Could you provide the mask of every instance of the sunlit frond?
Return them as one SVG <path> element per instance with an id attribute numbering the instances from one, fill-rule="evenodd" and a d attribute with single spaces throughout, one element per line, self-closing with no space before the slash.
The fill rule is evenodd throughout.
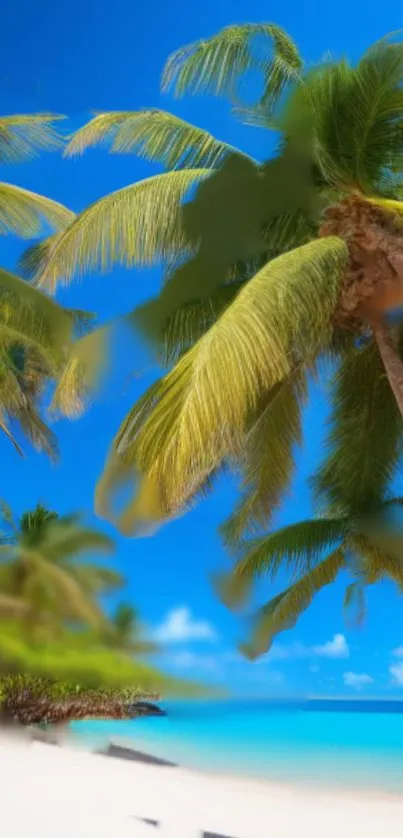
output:
<path id="1" fill-rule="evenodd" d="M 379 505 L 379 499 L 385 496 L 398 466 L 402 450 L 402 420 L 375 345 L 372 341 L 363 348 L 353 348 L 342 360 L 331 383 L 332 407 L 327 445 L 328 454 L 313 479 L 315 492 L 335 507 L 359 512 Z"/>
<path id="2" fill-rule="evenodd" d="M 302 358 L 307 362 L 315 356 L 327 342 L 332 333 L 331 318 L 339 297 L 340 281 L 347 260 L 347 248 L 340 238 L 328 238 L 319 240 L 269 262 L 240 292 L 233 303 L 205 335 L 155 387 L 153 392 L 154 408 L 135 437 L 129 423 L 125 422 L 115 441 L 115 449 L 119 457 L 146 476 L 149 489 L 153 486 L 158 495 L 155 502 L 162 515 L 178 510 L 226 456 L 241 446 L 251 413 L 274 385 L 285 378 Z"/>
<path id="3" fill-rule="evenodd" d="M 44 329 L 48 330 L 49 338 L 55 347 L 62 347 L 68 345 L 71 339 L 73 328 L 73 321 L 68 312 L 47 295 L 10 272 L 0 269 L 0 292 L 11 294 L 18 313 L 17 318 L 20 317 L 20 330 L 23 334 L 30 321 L 31 329 L 35 324 L 37 342 L 40 343 L 40 322 Z M 7 299 L 2 307 L 0 304 L 0 317 L 9 328 L 13 328 L 15 318 L 12 305 L 7 306 Z M 31 337 L 30 331 L 26 335 Z"/>
<path id="4" fill-rule="evenodd" d="M 74 134 L 65 151 L 65 156 L 72 156 L 83 153 L 85 149 L 100 144 L 107 145 L 112 153 L 133 153 L 150 161 L 162 163 L 167 169 L 200 167 L 209 169 L 218 166 L 229 153 L 240 153 L 235 148 L 214 138 L 209 132 L 199 128 L 167 112 L 154 109 L 135 112 L 116 112 L 99 114 Z"/>
<path id="5" fill-rule="evenodd" d="M 63 229 L 74 219 L 74 214 L 61 204 L 46 197 L 22 188 L 1 181 L 0 186 L 0 235 L 12 233 L 24 238 L 33 238 L 45 230 L 47 226 L 57 230 Z"/>
<path id="6" fill-rule="evenodd" d="M 170 172 L 144 180 L 110 194 L 94 203 L 75 219 L 52 248 L 48 264 L 38 278 L 39 285 L 53 291 L 59 282 L 68 283 L 75 274 L 79 275 L 99 269 L 105 273 L 116 263 L 130 267 L 137 265 L 149 265 L 186 249 L 188 245 L 181 226 L 181 203 L 191 187 L 209 174 L 209 169 L 195 169 Z"/>
<path id="7" fill-rule="evenodd" d="M 203 92 L 228 95 L 233 98 L 237 97 L 239 83 L 247 71 L 252 69 L 260 71 L 263 81 L 262 97 L 268 109 L 272 108 L 286 83 L 298 77 L 302 62 L 294 42 L 280 27 L 266 22 L 266 24 L 245 24 L 229 26 L 211 38 L 195 42 L 174 52 L 169 58 L 164 70 L 162 82 L 163 90 L 173 89 L 178 97 L 186 93 Z"/>
<path id="8" fill-rule="evenodd" d="M 63 367 L 59 372 L 57 383 L 51 403 L 51 410 L 73 419 L 79 418 L 86 410 L 90 396 L 98 385 L 101 377 L 105 370 L 107 362 L 107 348 L 109 331 L 107 327 L 99 328 L 76 341 Z"/>
<path id="9" fill-rule="evenodd" d="M 206 299 L 196 300 L 183 305 L 168 319 L 164 330 L 163 341 L 162 364 L 167 365 L 175 361 L 187 350 L 196 343 L 214 323 L 228 306 L 233 302 L 246 280 L 235 280 L 220 287 L 215 293 Z"/>
<path id="10" fill-rule="evenodd" d="M 249 641 L 241 645 L 241 650 L 249 659 L 253 659 L 269 651 L 271 645 L 276 635 L 281 632 L 293 628 L 300 615 L 310 604 L 314 596 L 325 586 L 333 582 L 339 572 L 343 568 L 345 561 L 343 550 L 338 548 L 287 589 L 275 597 L 260 609 L 254 620 L 255 626 Z"/>
<path id="11" fill-rule="evenodd" d="M 12 163 L 35 157 L 40 150 L 54 150 L 60 148 L 63 143 L 63 139 L 56 130 L 53 123 L 64 118 L 63 116 L 43 113 L 43 114 L 0 116 L 0 163 Z"/>
<path id="12" fill-rule="evenodd" d="M 34 279 L 41 274 L 50 260 L 53 248 L 56 246 L 63 234 L 62 232 L 58 232 L 42 240 L 36 242 L 25 250 L 23 252 L 18 261 L 18 268 L 24 278 Z M 72 213 L 69 223 L 71 223 L 76 215 Z"/>
<path id="13" fill-rule="evenodd" d="M 284 493 L 289 486 L 295 467 L 295 447 L 300 444 L 302 432 L 301 421 L 301 410 L 306 398 L 306 374 L 298 370 L 286 380 L 275 386 L 268 394 L 262 411 L 246 437 L 241 458 L 243 469 L 243 497 L 234 512 L 221 528 L 221 532 L 227 545 L 234 546 L 248 533 L 252 532 L 263 525 L 268 526 L 273 513 L 282 501 Z"/>

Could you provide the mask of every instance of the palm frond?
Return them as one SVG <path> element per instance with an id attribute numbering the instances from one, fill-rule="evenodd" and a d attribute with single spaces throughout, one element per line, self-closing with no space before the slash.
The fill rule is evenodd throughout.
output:
<path id="1" fill-rule="evenodd" d="M 50 525 L 41 543 L 41 555 L 49 561 L 55 561 L 60 562 L 69 558 L 78 556 L 83 553 L 96 552 L 101 552 L 110 553 L 114 551 L 115 547 L 114 541 L 106 535 L 94 529 L 68 525 L 58 522 L 53 525 Z"/>
<path id="2" fill-rule="evenodd" d="M 73 322 L 67 311 L 60 306 L 55 301 L 32 285 L 7 271 L 0 269 L 0 292 L 5 292 L 13 297 L 13 305 L 17 306 L 18 316 L 22 318 L 23 326 L 21 330 L 22 335 L 28 324 L 28 316 L 31 318 L 31 327 L 34 323 L 33 319 L 36 315 L 35 327 L 37 331 L 37 344 L 40 340 L 38 325 L 40 319 L 48 331 L 50 339 L 54 346 L 67 346 L 72 338 Z M 4 307 L 2 313 L 6 326 L 9 321 L 11 329 L 13 322 L 13 306 L 9 306 L 6 315 Z"/>
<path id="3" fill-rule="evenodd" d="M 51 403 L 51 412 L 73 419 L 79 418 L 86 410 L 90 394 L 94 392 L 106 367 L 107 361 L 107 348 L 109 332 L 108 327 L 101 327 L 76 341 L 64 366 L 59 372 L 57 383 Z"/>
<path id="4" fill-rule="evenodd" d="M 26 249 L 19 258 L 18 264 L 18 268 L 23 277 L 30 279 L 35 279 L 43 271 L 50 260 L 53 248 L 56 246 L 63 233 L 59 232 L 37 242 Z M 70 222 L 71 223 L 76 216 L 72 212 Z"/>
<path id="5" fill-rule="evenodd" d="M 211 38 L 195 42 L 172 53 L 165 66 L 162 81 L 162 90 L 173 89 L 176 96 L 182 96 L 186 93 L 195 93 L 204 92 L 236 98 L 240 81 L 247 71 L 253 69 L 260 71 L 263 77 L 263 85 L 262 98 L 269 110 L 274 106 L 286 83 L 298 77 L 302 62 L 294 42 L 280 27 L 269 23 L 263 24 L 246 24 L 229 26 Z"/>
<path id="6" fill-rule="evenodd" d="M 56 130 L 53 123 L 64 118 L 63 116 L 43 113 L 41 114 L 4 116 L 0 117 L 0 163 L 14 163 L 34 157 L 42 150 L 55 150 L 62 146 L 63 140 Z"/>
<path id="7" fill-rule="evenodd" d="M 130 267 L 137 265 L 150 265 L 186 249 L 188 245 L 181 226 L 181 203 L 192 186 L 210 173 L 205 168 L 171 172 L 152 177 L 110 194 L 94 203 L 75 219 L 52 248 L 49 261 L 38 278 L 39 285 L 53 291 L 59 281 L 68 283 L 74 275 L 98 269 L 106 273 L 115 263 Z"/>
<path id="8" fill-rule="evenodd" d="M 371 540 L 365 535 L 357 532 L 351 540 L 352 546 L 359 558 L 361 571 L 367 584 L 372 584 L 380 580 L 385 577 L 388 577 L 398 585 L 400 591 L 403 591 L 403 561 L 401 551 L 397 552 L 393 551 L 388 552 L 387 547 L 379 547 L 377 543 L 371 543 Z"/>
<path id="9" fill-rule="evenodd" d="M 361 625 L 365 617 L 366 611 L 366 604 L 364 587 L 362 582 L 353 582 L 347 586 L 344 599 L 344 609 L 348 624 L 348 625 L 357 626 Z"/>
<path id="10" fill-rule="evenodd" d="M 177 360 L 181 355 L 195 344 L 207 331 L 233 301 L 247 280 L 242 279 L 229 282 L 218 288 L 216 292 L 209 297 L 188 302 L 179 307 L 173 315 L 168 318 L 163 334 L 163 345 L 161 362 L 164 367 Z"/>
<path id="11" fill-rule="evenodd" d="M 297 371 L 286 380 L 275 386 L 266 397 L 263 410 L 259 411 L 259 417 L 246 436 L 241 462 L 243 469 L 243 497 L 230 517 L 220 528 L 225 543 L 230 546 L 236 546 L 247 533 L 251 533 L 263 525 L 268 526 L 273 513 L 279 506 L 294 472 L 295 447 L 301 443 L 302 428 L 301 410 L 307 395 L 305 372 Z"/>
<path id="12" fill-rule="evenodd" d="M 25 559 L 36 571 L 41 581 L 41 585 L 45 584 L 48 594 L 51 589 L 64 601 L 65 611 L 90 625 L 97 626 L 104 624 L 105 618 L 100 609 L 85 593 L 74 577 L 57 564 L 47 561 L 39 552 L 26 548 L 19 547 L 15 548 L 23 555 Z M 31 582 L 32 586 L 38 584 L 34 575 Z"/>
<path id="13" fill-rule="evenodd" d="M 305 148 L 310 150 L 328 184 L 350 189 L 359 189 L 370 195 L 376 190 L 376 183 L 384 192 L 396 168 L 401 169 L 402 161 L 401 147 L 403 127 L 401 117 L 403 98 L 401 84 L 403 77 L 403 45 L 378 43 L 362 58 L 357 67 L 352 67 L 345 59 L 318 67 L 306 75 L 303 83 L 296 88 L 279 117 L 279 125 L 294 142 L 303 143 Z"/>
<path id="14" fill-rule="evenodd" d="M 65 151 L 65 156 L 81 155 L 87 148 L 101 144 L 108 146 L 112 153 L 133 153 L 152 162 L 160 162 L 169 170 L 177 168 L 185 169 L 198 167 L 210 169 L 219 166 L 228 154 L 242 153 L 233 147 L 214 138 L 209 132 L 199 128 L 165 111 L 153 109 L 134 112 L 112 112 L 98 114 L 74 134 Z"/>
<path id="15" fill-rule="evenodd" d="M 152 390 L 153 409 L 137 434 L 132 431 L 133 414 L 118 433 L 114 444 L 117 456 L 149 478 L 148 487 L 152 485 L 157 493 L 155 504 L 160 507 L 161 516 L 179 509 L 194 493 L 226 456 L 240 447 L 252 413 L 266 393 L 278 382 L 283 380 L 301 358 L 309 362 L 327 342 L 332 332 L 331 318 L 338 300 L 340 283 L 347 257 L 346 246 L 340 238 L 328 238 L 319 240 L 269 262 L 240 292 L 233 303 L 206 334 Z"/>
<path id="16" fill-rule="evenodd" d="M 327 444 L 327 455 L 312 481 L 317 498 L 322 497 L 339 509 L 345 509 L 352 513 L 379 506 L 379 499 L 385 496 L 398 466 L 402 448 L 402 431 L 401 418 L 375 345 L 372 340 L 366 347 L 350 350 L 341 362 L 331 383 L 332 406 Z"/>
<path id="17" fill-rule="evenodd" d="M 10 441 L 18 453 L 21 457 L 25 457 L 23 451 L 21 447 L 9 429 L 6 422 L 3 417 L 2 419 L 0 413 L 0 429 Z"/>
<path id="18" fill-rule="evenodd" d="M 75 216 L 72 212 L 61 204 L 46 197 L 25 189 L 1 181 L 0 186 L 0 235 L 12 233 L 24 238 L 33 238 L 41 233 L 48 226 L 56 230 L 64 229 L 72 220 Z"/>
<path id="19" fill-rule="evenodd" d="M 242 549 L 241 556 L 233 571 L 234 576 L 254 578 L 266 576 L 273 580 L 281 568 L 286 567 L 294 577 L 307 573 L 323 559 L 324 552 L 330 549 L 334 549 L 345 537 L 348 530 L 349 518 L 318 518 L 292 524 L 260 538 L 245 543 Z"/>
<path id="20" fill-rule="evenodd" d="M 121 587 L 124 583 L 124 579 L 121 574 L 109 568 L 104 568 L 90 564 L 86 564 L 80 561 L 77 565 L 69 564 L 69 572 L 76 580 L 84 591 L 89 594 L 96 595 L 104 594 Z"/>
<path id="21" fill-rule="evenodd" d="M 343 568 L 345 561 L 343 550 L 338 548 L 287 589 L 275 597 L 260 609 L 254 620 L 255 625 L 251 638 L 248 642 L 241 645 L 241 650 L 245 656 L 252 660 L 268 652 L 275 637 L 278 633 L 293 628 L 301 614 L 311 603 L 314 596 L 325 586 L 333 582 L 339 571 Z"/>

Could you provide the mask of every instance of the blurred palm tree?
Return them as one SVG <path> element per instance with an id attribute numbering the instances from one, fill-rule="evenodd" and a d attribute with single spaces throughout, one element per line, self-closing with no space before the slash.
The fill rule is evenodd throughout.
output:
<path id="1" fill-rule="evenodd" d="M 66 153 L 78 153 L 102 141 L 117 153 L 135 152 L 172 170 L 97 200 L 36 254 L 40 285 L 51 290 L 84 271 L 107 270 L 116 262 L 131 267 L 165 261 L 168 277 L 160 296 L 132 315 L 132 321 L 154 339 L 165 362 L 180 359 L 166 376 L 152 385 L 127 416 L 117 434 L 97 496 L 98 512 L 113 520 L 110 497 L 119 483 L 134 481 L 133 498 L 116 523 L 127 534 L 177 514 L 210 486 L 214 477 L 223 467 L 235 465 L 245 477 L 241 530 L 268 524 L 293 476 L 295 446 L 301 443 L 301 411 L 306 399 L 308 378 L 323 360 L 361 372 L 349 380 L 376 418 L 360 436 L 350 436 L 350 450 L 361 447 L 362 455 L 378 447 L 378 418 L 383 424 L 382 452 L 389 457 L 384 469 L 392 471 L 401 450 L 403 395 L 400 331 L 385 327 L 383 312 L 402 301 L 402 115 L 403 45 L 384 39 L 371 47 L 353 67 L 345 58 L 305 70 L 295 44 L 281 28 L 271 24 L 246 24 L 227 28 L 215 36 L 180 49 L 167 61 L 162 86 L 179 94 L 205 92 L 229 96 L 239 117 L 280 134 L 276 157 L 261 163 L 168 113 L 152 111 L 99 114 L 73 136 Z M 245 73 L 252 69 L 260 75 L 263 87 L 253 106 L 245 105 Z"/>
<path id="2" fill-rule="evenodd" d="M 98 595 L 114 590 L 123 584 L 123 578 L 115 571 L 92 563 L 77 561 L 84 552 L 113 552 L 114 544 L 110 538 L 97 530 L 81 524 L 77 515 L 63 517 L 41 505 L 23 514 L 17 522 L 9 507 L 2 503 L 2 516 L 5 529 L 0 541 L 0 608 L 7 616 L 21 619 L 29 632 L 44 632 L 89 626 L 98 631 L 107 629 L 108 621 L 97 600 Z"/>
<path id="3" fill-rule="evenodd" d="M 34 446 L 56 457 L 57 449 L 55 436 L 40 417 L 40 402 L 43 391 L 49 381 L 58 380 L 64 368 L 66 352 L 83 318 L 80 312 L 67 311 L 49 300 L 46 296 L 5 270 L 0 269 L 0 427 L 21 454 L 21 448 L 9 428 L 9 420 L 16 419 Z M 0 235 L 13 234 L 25 239 L 32 239 L 50 230 L 61 231 L 73 220 L 75 214 L 56 201 L 9 183 L 0 182 Z M 53 124 L 63 117 L 50 114 L 0 116 L 0 165 L 20 162 L 33 157 L 42 151 L 57 150 L 62 147 L 62 139 Z M 64 387 L 64 396 L 74 406 L 78 396 Z"/>
<path id="4" fill-rule="evenodd" d="M 110 628 L 105 636 L 105 642 L 110 647 L 131 654 L 149 654 L 158 651 L 158 646 L 146 637 L 145 628 L 139 618 L 137 610 L 128 603 L 120 602 L 111 617 L 110 624 Z"/>

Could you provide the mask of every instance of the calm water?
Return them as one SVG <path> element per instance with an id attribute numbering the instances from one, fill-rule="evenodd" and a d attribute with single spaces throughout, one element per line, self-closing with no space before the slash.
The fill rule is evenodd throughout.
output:
<path id="1" fill-rule="evenodd" d="M 110 737 L 121 737 L 132 742 L 134 747 L 185 765 L 217 772 L 232 773 L 290 783 L 309 783 L 383 789 L 403 793 L 403 703 L 387 702 L 315 701 L 296 704 L 275 704 L 265 701 L 234 701 L 165 703 L 168 717 L 126 722 L 90 722 L 75 724 L 74 733 L 98 746 L 104 745 Z"/>

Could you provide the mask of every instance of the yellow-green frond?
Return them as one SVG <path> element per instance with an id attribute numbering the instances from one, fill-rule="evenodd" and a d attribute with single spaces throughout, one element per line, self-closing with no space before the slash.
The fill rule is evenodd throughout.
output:
<path id="1" fill-rule="evenodd" d="M 52 249 L 48 263 L 38 278 L 39 285 L 53 291 L 59 282 L 68 283 L 74 276 L 97 270 L 107 272 L 115 263 L 130 267 L 137 265 L 151 265 L 162 259 L 174 256 L 186 249 L 188 244 L 181 225 L 181 203 L 191 187 L 209 174 L 208 169 L 196 169 L 170 172 L 147 179 L 110 194 L 94 203 L 73 221 Z"/>
<path id="2" fill-rule="evenodd" d="M 154 394 L 154 408 L 135 438 L 127 422 L 114 442 L 118 456 L 134 467 L 158 488 L 161 516 L 180 508 L 227 455 L 240 450 L 252 413 L 272 387 L 289 375 L 296 361 L 302 358 L 308 362 L 327 344 L 332 334 L 331 320 L 339 296 L 340 282 L 348 258 L 345 243 L 337 237 L 319 240 L 282 256 L 269 263 L 245 286 L 215 324 L 156 387 Z"/>
<path id="3" fill-rule="evenodd" d="M 62 115 L 43 114 L 0 116 L 0 163 L 13 163 L 36 156 L 40 150 L 49 151 L 60 148 L 64 140 L 56 130 L 53 123 L 64 118 Z"/>
<path id="4" fill-rule="evenodd" d="M 343 550 L 339 548 L 332 553 L 296 582 L 270 601 L 260 609 L 254 620 L 255 626 L 249 641 L 241 646 L 242 652 L 250 659 L 254 659 L 268 652 L 275 637 L 278 633 L 293 628 L 301 614 L 311 603 L 314 596 L 325 586 L 333 582 L 339 572 L 343 568 L 345 561 Z"/>
<path id="5" fill-rule="evenodd" d="M 307 394 L 306 373 L 298 370 L 287 379 L 274 387 L 267 396 L 262 410 L 246 437 L 241 457 L 243 497 L 234 512 L 221 528 L 221 533 L 226 543 L 231 546 L 237 545 L 244 536 L 269 523 L 273 512 L 278 508 L 291 481 L 295 466 L 295 448 L 300 444 L 302 435 L 302 409 Z"/>
<path id="6" fill-rule="evenodd" d="M 99 114 L 74 134 L 65 151 L 65 157 L 81 154 L 89 147 L 101 144 L 108 146 L 112 153 L 133 153 L 148 160 L 162 163 L 167 169 L 200 167 L 205 168 L 213 168 L 219 165 L 228 154 L 236 152 L 235 148 L 216 139 L 209 132 L 199 128 L 167 112 L 154 109 L 135 112 L 116 112 Z"/>
<path id="7" fill-rule="evenodd" d="M 0 186 L 0 236 L 9 233 L 13 233 L 23 238 L 33 238 L 41 233 L 48 226 L 57 230 L 63 229 L 74 219 L 74 214 L 61 204 L 46 197 L 22 188 L 1 181 Z"/>
<path id="8" fill-rule="evenodd" d="M 18 268 L 23 276 L 30 279 L 34 279 L 43 272 L 51 257 L 53 248 L 55 247 L 63 234 L 62 232 L 58 232 L 40 241 L 36 242 L 25 250 L 22 254 L 18 262 Z M 71 218 L 69 223 L 71 223 L 75 217 L 75 213 L 71 213 Z"/>
<path id="9" fill-rule="evenodd" d="M 268 23 L 263 24 L 245 24 L 229 26 L 211 38 L 195 42 L 174 52 L 169 58 L 164 70 L 162 82 L 163 90 L 173 89 L 177 96 L 192 93 L 206 92 L 219 95 L 225 94 L 235 98 L 239 80 L 248 70 L 255 69 L 263 74 L 263 96 L 269 108 L 275 103 L 285 83 L 296 77 L 301 68 L 301 60 L 297 49 L 291 38 L 278 26 Z"/>
<path id="10" fill-rule="evenodd" d="M 51 406 L 51 410 L 72 419 L 79 418 L 86 410 L 89 397 L 98 385 L 101 377 L 105 370 L 107 362 L 107 355 L 108 331 L 107 327 L 102 327 L 76 341 L 66 362 L 59 375 Z"/>
<path id="11" fill-rule="evenodd" d="M 44 293 L 10 272 L 0 269 L 0 292 L 7 292 L 14 300 L 14 304 L 19 312 L 16 320 L 20 319 L 22 333 L 25 327 L 24 315 L 27 319 L 37 317 L 36 326 L 38 330 L 36 334 L 37 341 L 40 342 L 39 319 L 41 319 L 44 327 L 48 330 L 51 341 L 55 347 L 64 347 L 68 345 L 71 339 L 73 327 L 73 322 L 67 311 Z M 13 305 L 9 305 L 9 310 L 6 314 L 7 301 L 0 306 L 0 324 L 2 318 L 5 326 L 13 327 L 15 320 L 13 313 Z"/>

